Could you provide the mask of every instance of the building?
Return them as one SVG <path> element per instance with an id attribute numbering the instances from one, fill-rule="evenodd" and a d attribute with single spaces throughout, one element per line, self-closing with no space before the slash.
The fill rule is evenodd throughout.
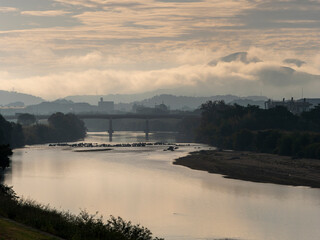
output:
<path id="1" fill-rule="evenodd" d="M 301 100 L 296 101 L 291 98 L 291 100 L 287 100 L 287 102 L 284 97 L 282 101 L 272 101 L 270 98 L 269 100 L 265 102 L 265 109 L 268 109 L 273 108 L 278 106 L 282 106 L 287 108 L 288 110 L 294 114 L 300 114 L 305 111 L 308 111 L 312 105 L 312 104 L 307 101 L 306 100 L 305 98 Z"/>
<path id="2" fill-rule="evenodd" d="M 105 112 L 109 113 L 114 111 L 114 102 L 112 101 L 103 101 L 103 98 L 101 97 L 99 102 L 98 103 L 98 111 L 101 112 Z"/>
<path id="3" fill-rule="evenodd" d="M 167 106 L 163 103 L 162 104 L 156 105 L 155 104 L 155 109 L 162 112 L 169 112 L 169 107 Z"/>
<path id="4" fill-rule="evenodd" d="M 310 108 L 313 108 L 319 105 L 320 103 L 320 98 L 306 98 L 302 99 L 296 100 L 299 101 L 305 101 L 303 100 L 306 99 L 306 101 L 310 103 L 311 104 Z"/>

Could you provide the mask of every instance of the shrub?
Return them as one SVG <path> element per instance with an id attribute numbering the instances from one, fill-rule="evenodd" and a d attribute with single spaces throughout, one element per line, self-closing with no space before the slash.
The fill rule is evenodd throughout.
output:
<path id="1" fill-rule="evenodd" d="M 0 184 L 0 215 L 6 217 L 10 218 L 16 221 L 63 238 L 65 239 L 80 240 L 102 239 L 107 240 L 157 240 L 159 238 L 153 238 L 150 230 L 139 225 L 133 225 L 130 221 L 126 221 L 119 217 L 111 217 L 105 224 L 102 217 L 97 217 L 97 213 L 92 215 L 83 210 L 78 216 L 74 215 L 69 212 L 60 212 L 47 206 L 39 204 L 31 200 L 19 199 L 11 188 Z"/>

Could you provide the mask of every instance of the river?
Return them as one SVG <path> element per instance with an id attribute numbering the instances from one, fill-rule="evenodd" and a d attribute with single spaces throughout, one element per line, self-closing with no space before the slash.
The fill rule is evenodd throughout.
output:
<path id="1" fill-rule="evenodd" d="M 83 210 L 93 213 L 98 212 L 106 218 L 110 215 L 118 216 L 149 228 L 155 236 L 162 237 L 168 240 L 220 239 L 259 240 L 299 240 L 303 239 L 312 240 L 318 240 L 320 235 L 320 190 L 306 187 L 295 187 L 261 183 L 255 183 L 237 180 L 225 179 L 221 175 L 192 170 L 185 167 L 172 165 L 174 159 L 185 155 L 189 152 L 208 148 L 206 145 L 193 144 L 185 144 L 175 151 L 163 151 L 166 146 L 151 146 L 131 148 L 113 148 L 109 151 L 95 152 L 75 152 L 71 147 L 50 147 L 46 145 L 29 146 L 21 149 L 15 149 L 12 158 L 12 165 L 5 177 L 5 183 L 12 186 L 19 196 L 33 199 L 40 203 L 47 204 L 60 210 L 68 210 L 76 214 Z M 144 140 L 144 133 L 118 132 L 114 136 L 114 142 L 135 142 Z M 108 143 L 108 136 L 104 133 L 89 133 L 84 142 Z M 172 134 L 151 134 L 150 138 L 153 142 L 159 140 L 173 142 L 176 137 Z"/>

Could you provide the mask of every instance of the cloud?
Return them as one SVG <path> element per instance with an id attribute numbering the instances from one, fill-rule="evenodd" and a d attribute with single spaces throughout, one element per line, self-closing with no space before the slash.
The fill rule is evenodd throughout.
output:
<path id="1" fill-rule="evenodd" d="M 172 89 L 179 94 L 211 95 L 218 94 L 256 95 L 263 91 L 264 95 L 277 98 L 288 97 L 300 97 L 301 87 L 309 96 L 317 94 L 317 87 L 320 87 L 320 75 L 310 73 L 287 67 L 282 65 L 282 60 L 254 62 L 242 62 L 241 58 L 229 62 L 217 60 L 217 64 L 213 66 L 206 64 L 185 64 L 171 68 L 166 68 L 155 70 L 114 70 L 101 67 L 107 60 L 106 56 L 101 52 L 91 52 L 85 55 L 72 58 L 65 58 L 62 64 L 72 63 L 80 68 L 72 71 L 64 71 L 43 75 L 20 78 L 15 78 L 7 74 L 3 74 L 2 87 L 9 90 L 13 87 L 18 91 L 23 91 L 51 99 L 62 97 L 72 94 L 87 94 L 128 93 L 137 93 L 159 89 Z M 90 69 L 83 70 L 83 66 L 88 66 Z M 99 61 L 103 64 L 98 65 Z"/>
<path id="2" fill-rule="evenodd" d="M 318 13 L 320 9 L 320 2 L 318 1 L 307 0 L 301 1 L 292 1 L 282 0 L 278 1 L 272 0 L 268 0 L 266 1 L 259 1 L 255 8 L 247 9 L 242 12 L 239 16 L 239 21 L 244 24 L 244 28 L 251 29 L 286 29 L 284 28 L 305 29 L 320 28 L 320 17 Z"/>
<path id="3" fill-rule="evenodd" d="M 107 0 L 54 0 L 53 2 L 43 1 L 41 7 L 33 5 L 27 6 L 14 0 L 11 7 L 1 7 L 0 12 L 9 13 L 0 15 L 0 70 L 9 73 L 0 80 L 2 88 L 10 89 L 15 85 L 21 89 L 27 89 L 31 93 L 45 97 L 62 97 L 66 95 L 87 93 L 136 92 L 161 88 L 174 88 L 179 93 L 196 91 L 200 95 L 217 93 L 252 94 L 260 93 L 260 89 L 265 89 L 266 95 L 281 97 L 282 94 L 291 93 L 303 85 L 306 92 L 315 93 L 318 85 L 318 75 L 320 75 L 320 62 L 319 1 L 231 0 L 226 1 L 206 0 L 201 1 L 185 0 L 127 0 L 123 1 Z M 302 65 L 297 61 L 307 62 Z M 243 54 L 229 55 L 239 52 Z M 18 14 L 19 9 L 25 10 Z M 58 89 L 52 93 L 52 88 Z M 208 65 L 213 60 L 214 64 Z"/>
<path id="4" fill-rule="evenodd" d="M 306 64 L 306 62 L 298 59 L 285 59 L 283 62 L 286 64 L 293 64 L 297 66 L 297 67 L 301 67 L 302 65 Z"/>
<path id="5" fill-rule="evenodd" d="M 37 16 L 45 17 L 48 16 L 48 17 L 59 16 L 65 15 L 71 12 L 60 10 L 49 10 L 47 11 L 22 11 L 21 13 L 22 15 Z"/>
<path id="6" fill-rule="evenodd" d="M 86 7 L 90 8 L 95 7 L 96 7 L 96 3 L 95 5 L 92 1 L 84 0 L 54 0 L 55 2 L 65 5 L 70 5 Z"/>
<path id="7" fill-rule="evenodd" d="M 0 13 L 7 13 L 20 11 L 16 8 L 12 7 L 0 7 Z"/>

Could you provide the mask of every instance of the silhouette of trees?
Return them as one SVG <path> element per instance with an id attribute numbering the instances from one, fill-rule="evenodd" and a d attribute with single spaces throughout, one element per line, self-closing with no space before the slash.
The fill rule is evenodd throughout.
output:
<path id="1" fill-rule="evenodd" d="M 22 128 L 20 124 L 17 124 L 9 122 L 4 119 L 2 115 L 0 115 L 0 181 L 2 180 L 3 176 L 3 170 L 8 167 L 9 167 L 10 163 L 10 161 L 9 156 L 13 154 L 11 148 L 20 147 L 24 146 L 24 138 Z"/>
<path id="2" fill-rule="evenodd" d="M 12 125 L 7 121 L 2 117 L 4 116 L 0 116 L 0 144 L 10 144 L 11 142 L 11 137 Z"/>
<path id="3" fill-rule="evenodd" d="M 26 140 L 26 144 L 34 144 L 54 142 L 61 142 L 74 141 L 85 138 L 86 133 L 86 129 L 83 121 L 78 118 L 73 114 L 55 113 L 49 117 L 48 121 L 48 125 L 39 124 L 30 126 L 24 128 L 24 133 Z"/>
<path id="4" fill-rule="evenodd" d="M 72 141 L 80 139 L 85 137 L 86 133 L 86 129 L 83 121 L 78 118 L 73 114 L 54 113 L 56 114 L 51 115 L 48 120 L 49 124 L 55 131 L 55 137 L 61 141 Z"/>
<path id="5" fill-rule="evenodd" d="M 250 150 L 268 153 L 277 153 L 283 155 L 302 157 L 320 158 L 320 105 L 308 112 L 304 112 L 301 116 L 295 115 L 290 112 L 284 107 L 278 107 L 265 110 L 255 106 L 250 106 L 245 107 L 237 105 L 228 105 L 221 101 L 209 102 L 201 105 L 202 115 L 200 126 L 197 130 L 197 140 L 212 145 L 222 148 L 226 148 L 238 150 Z"/>
<path id="6" fill-rule="evenodd" d="M 3 170 L 10 165 L 9 156 L 12 155 L 12 151 L 9 146 L 10 145 L 0 145 L 0 168 Z"/>
<path id="7" fill-rule="evenodd" d="M 26 113 L 22 114 L 21 113 L 18 117 L 18 118 L 17 122 L 22 125 L 24 126 L 28 125 L 32 125 L 32 124 L 36 123 L 36 117 L 34 115 Z"/>
<path id="8" fill-rule="evenodd" d="M 305 112 L 304 111 L 301 115 L 302 120 L 303 119 L 305 123 L 308 127 L 308 128 L 313 129 L 319 131 L 320 131 L 320 104 L 309 111 Z"/>
<path id="9" fill-rule="evenodd" d="M 23 131 L 21 126 L 22 125 L 13 123 L 6 121 L 0 114 L 0 145 L 9 145 L 13 148 L 20 147 L 24 146 L 24 142 Z"/>

